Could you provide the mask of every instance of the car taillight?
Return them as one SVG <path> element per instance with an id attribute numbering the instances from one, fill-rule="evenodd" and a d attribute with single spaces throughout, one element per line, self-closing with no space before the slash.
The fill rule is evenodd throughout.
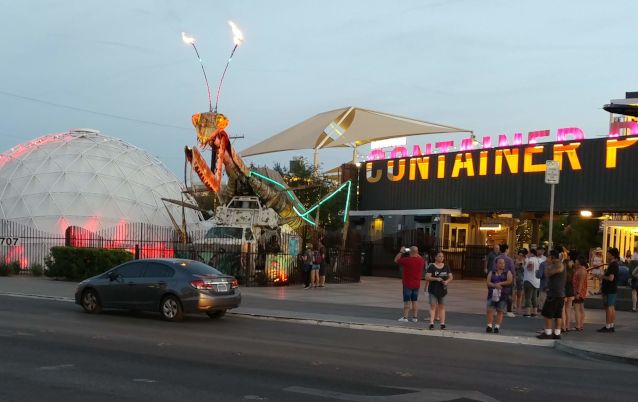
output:
<path id="1" fill-rule="evenodd" d="M 235 278 L 231 283 L 231 288 L 233 289 L 238 288 L 238 282 Z"/>
<path id="2" fill-rule="evenodd" d="M 213 288 L 213 284 L 210 282 L 205 281 L 200 279 L 195 280 L 191 281 L 190 285 L 197 289 L 211 289 Z"/>

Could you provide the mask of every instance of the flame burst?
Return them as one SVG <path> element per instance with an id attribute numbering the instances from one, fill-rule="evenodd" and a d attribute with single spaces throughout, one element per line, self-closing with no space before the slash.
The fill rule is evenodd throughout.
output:
<path id="1" fill-rule="evenodd" d="M 229 24 L 232 30 L 233 36 L 233 41 L 236 46 L 240 46 L 244 39 L 243 33 L 241 32 L 234 22 L 230 21 L 228 21 Z"/>
<path id="2" fill-rule="evenodd" d="M 190 44 L 192 45 L 195 41 L 194 37 L 190 36 L 186 33 L 185 32 L 181 32 L 182 39 L 186 44 Z"/>

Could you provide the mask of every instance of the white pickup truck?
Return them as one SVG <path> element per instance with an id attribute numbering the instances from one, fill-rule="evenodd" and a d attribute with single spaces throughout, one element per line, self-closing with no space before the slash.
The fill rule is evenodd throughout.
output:
<path id="1" fill-rule="evenodd" d="M 206 262 L 225 273 L 239 277 L 254 278 L 256 273 L 263 271 L 266 280 L 277 282 L 287 282 L 288 274 L 294 269 L 296 257 L 300 252 L 301 240 L 299 236 L 286 225 L 280 225 L 279 216 L 273 209 L 262 206 L 258 197 L 252 196 L 235 196 L 225 206 L 221 206 L 216 209 L 215 215 L 208 223 L 208 228 L 203 236 L 196 238 L 193 242 L 201 258 Z"/>

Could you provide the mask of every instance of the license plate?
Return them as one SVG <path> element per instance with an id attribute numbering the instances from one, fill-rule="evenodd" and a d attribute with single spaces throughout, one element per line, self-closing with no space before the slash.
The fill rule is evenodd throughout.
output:
<path id="1" fill-rule="evenodd" d="M 228 290 L 228 284 L 224 283 L 225 284 L 217 284 L 217 291 L 220 292 L 227 292 Z"/>

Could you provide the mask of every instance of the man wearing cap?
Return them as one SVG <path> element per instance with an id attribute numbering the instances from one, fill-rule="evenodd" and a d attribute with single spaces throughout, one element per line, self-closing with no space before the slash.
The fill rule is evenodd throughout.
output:
<path id="1" fill-rule="evenodd" d="M 618 248 L 610 248 L 607 252 L 607 256 L 608 266 L 606 271 L 599 276 L 602 281 L 601 289 L 606 316 L 606 325 L 596 331 L 603 333 L 611 333 L 615 332 L 614 324 L 616 314 L 615 309 L 619 268 L 619 262 L 620 254 Z"/>

